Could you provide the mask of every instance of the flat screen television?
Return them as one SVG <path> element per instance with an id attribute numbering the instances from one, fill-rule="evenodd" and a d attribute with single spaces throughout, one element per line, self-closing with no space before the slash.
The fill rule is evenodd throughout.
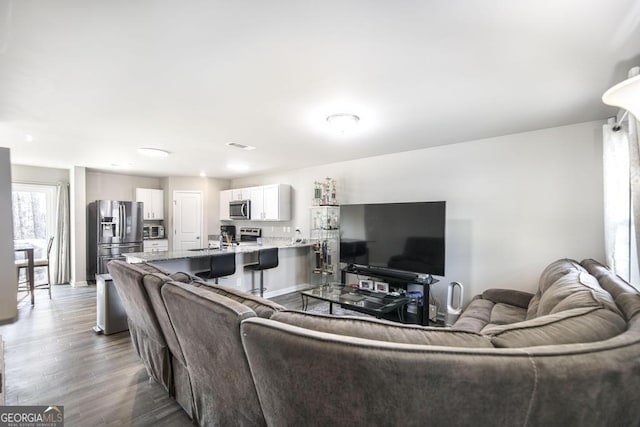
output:
<path id="1" fill-rule="evenodd" d="M 445 240 L 446 202 L 442 201 L 428 202 L 362 204 L 340 205 L 340 262 L 362 266 L 381 271 L 391 277 L 398 272 L 406 273 L 404 277 L 431 275 L 445 276 Z"/>

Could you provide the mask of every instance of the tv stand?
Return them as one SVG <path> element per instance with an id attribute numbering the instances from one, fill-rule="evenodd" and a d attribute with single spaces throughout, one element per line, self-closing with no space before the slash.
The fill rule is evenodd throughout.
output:
<path id="1" fill-rule="evenodd" d="M 346 283 L 346 274 L 348 273 L 383 279 L 402 284 L 415 284 L 422 285 L 423 302 L 422 307 L 418 306 L 418 309 L 421 310 L 422 318 L 421 325 L 429 326 L 429 306 L 430 286 L 440 280 L 433 278 L 432 274 L 420 274 L 380 267 L 367 266 L 356 264 L 350 264 L 341 271 L 341 280 L 343 284 Z"/>

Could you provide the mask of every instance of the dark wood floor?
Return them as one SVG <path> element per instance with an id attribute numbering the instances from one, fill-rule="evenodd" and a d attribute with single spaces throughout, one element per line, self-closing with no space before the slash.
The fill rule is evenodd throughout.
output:
<path id="1" fill-rule="evenodd" d="M 5 405 L 63 405 L 66 426 L 109 426 L 114 425 L 157 426 L 173 426 L 190 425 L 191 421 L 176 402 L 157 384 L 149 380 L 144 367 L 132 348 L 128 331 L 107 336 L 94 334 L 92 328 L 96 323 L 96 286 L 77 288 L 67 286 L 53 286 L 53 299 L 49 300 L 47 291 L 36 291 L 36 306 L 30 306 L 27 295 L 19 301 L 19 320 L 12 324 L 0 326 L 5 352 L 4 356 L 6 382 Z M 274 298 L 274 301 L 293 309 L 301 309 L 301 297 L 296 293 Z"/>

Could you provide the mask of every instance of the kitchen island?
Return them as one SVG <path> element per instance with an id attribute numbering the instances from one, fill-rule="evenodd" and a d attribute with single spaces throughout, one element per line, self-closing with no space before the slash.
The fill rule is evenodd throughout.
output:
<path id="1" fill-rule="evenodd" d="M 309 266 L 309 244 L 296 244 L 277 244 L 269 245 L 245 244 L 228 246 L 221 248 L 209 248 L 186 250 L 170 250 L 166 251 L 129 253 L 125 254 L 127 262 L 132 263 L 149 262 L 160 266 L 172 272 L 182 271 L 192 274 L 209 270 L 209 258 L 218 255 L 232 252 L 236 253 L 236 272 L 232 275 L 219 278 L 219 284 L 245 291 L 250 291 L 252 287 L 259 288 L 259 273 L 252 278 L 251 270 L 245 270 L 243 266 L 257 262 L 257 250 L 275 247 L 279 248 L 279 264 L 276 268 L 265 271 L 265 291 L 264 296 L 268 298 L 308 288 L 310 275 Z"/>

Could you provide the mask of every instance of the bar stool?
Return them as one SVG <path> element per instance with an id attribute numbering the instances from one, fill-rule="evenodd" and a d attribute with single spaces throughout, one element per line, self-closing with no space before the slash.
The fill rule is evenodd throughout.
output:
<path id="1" fill-rule="evenodd" d="M 210 265 L 210 271 L 199 272 L 195 275 L 204 279 L 215 279 L 214 283 L 218 285 L 218 277 L 233 275 L 236 270 L 236 252 L 230 252 L 209 257 Z"/>
<path id="2" fill-rule="evenodd" d="M 265 291 L 263 278 L 264 276 L 264 270 L 273 268 L 277 267 L 279 262 L 278 257 L 278 248 L 269 248 L 267 249 L 260 249 L 258 252 L 258 262 L 254 264 L 249 264 L 245 265 L 245 269 L 252 270 L 252 286 L 251 292 L 255 292 L 256 290 L 254 285 L 253 274 L 256 271 L 260 271 L 260 296 L 263 297 L 263 292 Z"/>

